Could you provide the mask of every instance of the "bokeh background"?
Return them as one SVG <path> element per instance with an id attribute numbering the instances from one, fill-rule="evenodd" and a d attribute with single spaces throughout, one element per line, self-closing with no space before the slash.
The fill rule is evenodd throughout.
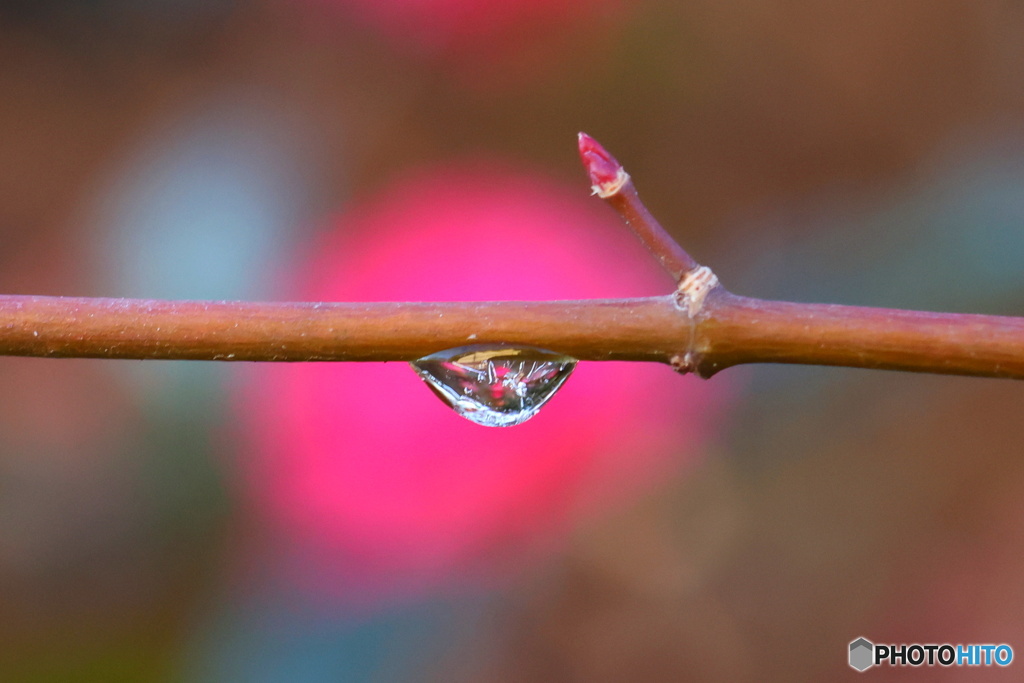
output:
<path id="1" fill-rule="evenodd" d="M 2 358 L 0 373 L 0 679 L 15 681 L 419 681 L 834 680 L 857 675 L 845 665 L 849 641 L 1008 643 L 1024 656 L 1024 391 L 1014 382 L 799 367 L 734 368 L 705 383 L 659 367 L 585 363 L 541 416 L 520 428 L 489 432 L 452 416 L 402 365 L 284 367 Z M 597 136 L 627 165 L 651 208 L 689 250 L 737 293 L 793 300 L 1024 315 L 1024 7 L 1011 0 L 826 3 L 695 0 L 3 0 L 0 4 L 0 292 L 174 298 L 355 300 L 592 297 L 661 293 L 671 286 L 587 189 L 574 149 L 578 129 Z M 888 680 L 1014 678 L 1011 671 L 889 669 L 865 674 Z"/>

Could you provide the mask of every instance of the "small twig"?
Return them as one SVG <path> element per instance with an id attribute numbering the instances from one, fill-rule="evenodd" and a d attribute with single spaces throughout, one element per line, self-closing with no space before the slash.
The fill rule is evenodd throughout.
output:
<path id="1" fill-rule="evenodd" d="M 586 360 L 658 361 L 706 377 L 736 364 L 762 362 L 812 364 L 1024 379 L 1024 318 L 918 312 L 844 306 L 765 301 L 733 295 L 723 288 L 709 268 L 697 264 L 648 213 L 623 167 L 590 137 L 580 133 L 580 152 L 596 192 L 615 208 L 679 284 L 674 295 L 641 299 L 548 302 L 424 303 L 250 303 L 0 296 L 0 355 L 67 357 L 249 361 L 409 361 L 439 350 L 474 343 L 505 343 L 538 346 Z"/>
<path id="2" fill-rule="evenodd" d="M 678 284 L 686 274 L 698 268 L 699 264 L 673 239 L 642 203 L 632 180 L 621 164 L 595 140 L 581 131 L 578 135 L 578 143 L 581 159 L 590 177 L 593 193 L 604 200 L 618 213 L 646 247 L 669 273 Z"/>

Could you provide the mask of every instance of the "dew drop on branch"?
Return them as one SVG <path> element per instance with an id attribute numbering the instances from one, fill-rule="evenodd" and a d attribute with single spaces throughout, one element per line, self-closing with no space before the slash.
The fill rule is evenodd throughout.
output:
<path id="1" fill-rule="evenodd" d="M 533 347 L 496 344 L 482 344 L 445 350 L 421 358 L 411 363 L 412 367 L 434 393 L 463 417 L 482 426 L 503 427 L 518 425 L 533 417 L 564 383 L 576 366 L 576 359 L 550 351 Z"/>

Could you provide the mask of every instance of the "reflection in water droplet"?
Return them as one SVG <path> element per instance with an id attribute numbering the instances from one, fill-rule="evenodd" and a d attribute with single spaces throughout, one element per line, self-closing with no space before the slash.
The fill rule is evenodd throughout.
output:
<path id="1" fill-rule="evenodd" d="M 518 425 L 535 416 L 544 403 L 552 397 L 573 371 L 577 361 L 573 358 L 538 348 L 484 344 L 450 349 L 431 354 L 411 363 L 412 367 L 434 392 L 460 415 L 480 425 L 498 427 Z"/>

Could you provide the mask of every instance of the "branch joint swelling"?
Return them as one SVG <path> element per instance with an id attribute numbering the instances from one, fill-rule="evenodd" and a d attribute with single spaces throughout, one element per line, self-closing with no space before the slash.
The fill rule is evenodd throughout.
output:
<path id="1" fill-rule="evenodd" d="M 716 287 L 720 285 L 718 278 L 708 266 L 700 266 L 685 275 L 680 282 L 676 291 L 676 298 L 677 304 L 686 311 L 689 318 L 696 318 L 703 306 L 707 295 Z"/>

